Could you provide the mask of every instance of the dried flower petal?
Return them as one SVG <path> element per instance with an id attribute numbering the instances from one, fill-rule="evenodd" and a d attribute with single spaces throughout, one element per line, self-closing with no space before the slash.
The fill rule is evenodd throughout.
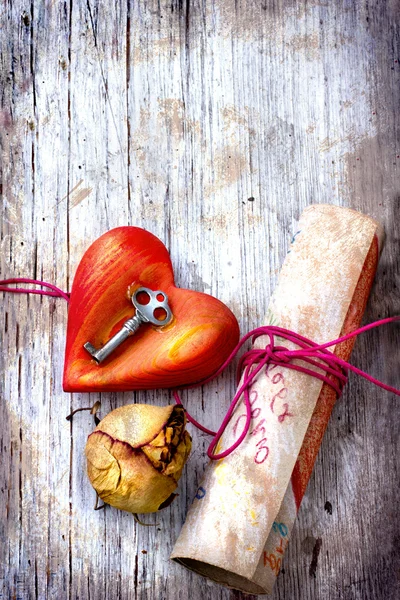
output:
<path id="1" fill-rule="evenodd" d="M 175 490 L 191 448 L 191 437 L 185 429 L 186 421 L 184 409 L 178 405 L 162 407 L 135 404 L 116 409 L 107 415 L 88 438 L 85 451 L 87 459 L 88 476 L 94 488 L 103 501 L 116 507 L 134 513 L 153 512 L 164 506 Z"/>

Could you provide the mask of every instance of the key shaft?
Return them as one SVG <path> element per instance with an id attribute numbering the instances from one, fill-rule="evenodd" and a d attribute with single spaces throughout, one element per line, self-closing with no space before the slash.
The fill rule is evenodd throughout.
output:
<path id="1" fill-rule="evenodd" d="M 121 344 L 129 337 L 133 335 L 139 327 L 144 321 L 136 316 L 133 317 L 125 322 L 120 331 L 118 331 L 102 348 L 96 349 L 89 341 L 84 345 L 85 349 L 89 352 L 98 364 L 102 362 Z"/>

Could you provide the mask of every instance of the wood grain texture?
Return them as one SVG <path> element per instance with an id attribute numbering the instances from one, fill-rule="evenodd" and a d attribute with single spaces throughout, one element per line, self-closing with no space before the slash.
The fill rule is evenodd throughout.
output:
<path id="1" fill-rule="evenodd" d="M 4 0 L 0 7 L 1 243 L 0 276 L 38 277 L 69 290 L 79 260 L 89 244 L 108 229 L 127 224 L 143 227 L 160 237 L 170 250 L 178 285 L 213 294 L 232 308 L 244 333 L 262 322 L 296 219 L 308 204 L 318 202 L 340 204 L 371 214 L 382 222 L 388 235 L 364 322 L 400 312 L 399 288 L 400 194 L 400 71 L 399 0 L 344 0 L 296 2 L 292 0 L 137 1 L 75 0 Z M 101 414 L 133 400 L 165 405 L 171 400 L 166 392 L 64 394 L 61 388 L 67 309 L 62 299 L 1 295 L 1 330 L 0 597 L 6 599 L 69 599 L 211 600 L 245 599 L 245 595 L 216 586 L 167 560 L 204 468 L 208 437 L 193 430 L 194 449 L 180 484 L 180 495 L 170 508 L 146 519 L 157 527 L 140 528 L 130 515 L 111 509 L 93 512 L 94 496 L 85 474 L 83 448 L 94 421 L 84 412 L 69 423 L 64 418 L 73 409 L 101 399 Z M 400 595 L 399 457 L 398 400 L 352 376 L 343 396 L 335 407 L 274 593 L 276 600 L 394 600 Z M 357 341 L 352 360 L 357 366 L 399 388 L 399 326 L 368 333 Z M 209 428 L 220 422 L 234 390 L 233 369 L 209 386 L 182 394 L 188 409 Z"/>

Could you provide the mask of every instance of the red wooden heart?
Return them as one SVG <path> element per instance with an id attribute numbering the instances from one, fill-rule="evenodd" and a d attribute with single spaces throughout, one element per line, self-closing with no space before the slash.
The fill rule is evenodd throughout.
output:
<path id="1" fill-rule="evenodd" d="M 79 264 L 72 287 L 69 310 L 63 385 L 64 391 L 109 391 L 176 387 L 191 384 L 202 380 L 213 374 L 233 350 L 239 338 L 239 330 L 236 318 L 222 302 L 206 294 L 175 287 L 170 257 L 166 248 L 158 238 L 143 229 L 128 226 L 114 229 L 102 236 L 89 247 Z M 166 292 L 174 317 L 171 323 L 163 328 L 147 324 L 141 326 L 134 336 L 125 341 L 99 366 L 82 346 L 89 341 L 97 348 L 104 345 L 135 312 L 129 296 L 138 288 L 142 286 Z"/>

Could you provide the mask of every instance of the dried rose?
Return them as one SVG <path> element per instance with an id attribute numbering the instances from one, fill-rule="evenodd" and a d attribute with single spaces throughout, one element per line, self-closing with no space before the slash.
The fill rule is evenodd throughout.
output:
<path id="1" fill-rule="evenodd" d="M 170 503 L 175 496 L 174 492 L 191 449 L 191 437 L 185 429 L 186 421 L 184 409 L 178 405 L 172 405 L 161 407 L 139 404 L 134 404 L 115 409 L 106 416 L 89 436 L 85 450 L 89 478 L 95 490 L 103 501 L 117 508 L 134 513 L 145 513 L 154 512 Z"/>

